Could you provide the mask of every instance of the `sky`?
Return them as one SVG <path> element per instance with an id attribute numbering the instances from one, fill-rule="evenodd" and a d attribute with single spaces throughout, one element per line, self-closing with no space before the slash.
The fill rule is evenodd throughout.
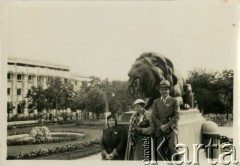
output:
<path id="1" fill-rule="evenodd" d="M 195 3 L 188 1 L 176 1 L 126 2 L 78 2 L 74 1 L 70 2 L 56 2 L 49 3 L 44 1 L 36 3 L 31 2 L 19 3 L 12 3 L 8 5 L 6 18 L 7 32 L 6 39 L 8 56 L 29 58 L 58 64 L 69 65 L 71 71 L 84 75 L 92 75 L 100 77 L 102 79 L 108 78 L 111 80 L 128 80 L 127 73 L 137 57 L 143 52 L 152 51 L 161 53 L 170 59 L 173 63 L 176 69 L 186 78 L 189 71 L 197 67 L 215 71 L 221 71 L 225 69 L 234 69 L 236 64 L 237 34 L 237 29 L 238 21 L 236 15 L 236 5 L 233 1 L 219 0 L 214 0 L 210 2 L 205 0 L 199 1 L 195 1 Z"/>

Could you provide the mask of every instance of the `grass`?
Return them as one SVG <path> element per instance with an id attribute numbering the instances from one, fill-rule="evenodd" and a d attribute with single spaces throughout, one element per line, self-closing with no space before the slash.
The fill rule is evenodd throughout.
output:
<path id="1" fill-rule="evenodd" d="M 44 149 L 46 148 L 55 147 L 59 145 L 65 145 L 73 143 L 89 141 L 95 139 L 100 139 L 100 138 L 102 134 L 102 128 L 103 130 L 104 126 L 93 126 L 81 125 L 77 125 L 77 126 L 73 124 L 69 125 L 62 125 L 57 124 L 53 125 L 47 125 L 45 126 L 49 127 L 50 131 L 59 132 L 74 132 L 78 133 L 83 132 L 85 135 L 84 139 L 68 142 L 56 143 L 42 144 L 36 145 L 32 145 L 12 146 L 8 146 L 7 151 L 7 155 L 12 154 L 16 154 L 22 152 L 28 152 L 42 148 Z M 8 129 L 8 135 L 14 135 L 16 132 L 21 133 L 28 133 L 31 131 L 32 127 L 27 127 L 25 128 L 20 128 L 12 129 Z"/>
<path id="2" fill-rule="evenodd" d="M 62 124 L 64 125 L 58 124 L 55 124 L 51 125 L 44 125 L 42 126 L 47 126 L 50 130 L 52 132 L 71 132 L 82 133 L 80 132 L 87 128 L 88 129 L 103 129 L 104 125 L 98 125 L 96 126 L 92 125 L 88 126 L 90 125 L 72 124 Z M 31 130 L 34 127 L 24 127 L 22 128 L 11 128 L 7 130 L 7 134 L 8 136 L 22 134 L 29 134 Z"/>

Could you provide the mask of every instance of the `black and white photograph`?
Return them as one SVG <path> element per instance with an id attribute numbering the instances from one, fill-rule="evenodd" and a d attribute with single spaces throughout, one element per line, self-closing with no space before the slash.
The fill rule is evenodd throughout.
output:
<path id="1" fill-rule="evenodd" d="M 144 165 L 214 165 L 218 164 L 231 165 L 236 165 L 240 164 L 239 119 L 239 76 L 238 53 L 240 46 L 238 42 L 240 36 L 239 19 L 240 9 L 238 0 L 190 0 L 126 1 L 80 1 L 74 0 L 66 1 L 31 0 L 27 1 L 0 1 L 1 99 L 1 107 L 2 113 L 1 120 L 0 165 L 31 165 L 35 163 L 39 165 L 57 164 L 62 165 L 96 164 L 101 165 L 123 164 Z"/>

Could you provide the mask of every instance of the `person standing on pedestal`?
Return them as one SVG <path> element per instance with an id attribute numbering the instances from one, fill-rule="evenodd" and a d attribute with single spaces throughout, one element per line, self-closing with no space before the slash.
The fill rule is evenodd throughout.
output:
<path id="1" fill-rule="evenodd" d="M 160 81 L 159 90 L 161 97 L 155 100 L 154 100 L 153 104 L 152 117 L 155 128 L 155 137 L 157 146 L 156 147 L 157 160 L 159 161 L 166 160 L 164 161 L 179 160 L 176 158 L 172 158 L 174 154 L 178 152 L 175 148 L 178 140 L 177 136 L 178 132 L 178 123 L 180 115 L 179 111 L 180 109 L 178 101 L 174 98 L 170 96 L 169 95 L 171 88 L 169 81 L 165 80 Z"/>

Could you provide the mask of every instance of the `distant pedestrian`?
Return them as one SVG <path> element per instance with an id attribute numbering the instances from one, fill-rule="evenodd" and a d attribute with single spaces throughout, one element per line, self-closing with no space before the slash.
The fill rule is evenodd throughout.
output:
<path id="1" fill-rule="evenodd" d="M 103 130 L 103 133 L 101 141 L 101 151 L 102 159 L 105 160 L 123 160 L 124 158 L 125 149 L 126 145 L 126 137 L 123 129 L 119 126 L 118 126 L 116 117 L 113 115 L 111 114 L 107 116 L 107 128 Z"/>

